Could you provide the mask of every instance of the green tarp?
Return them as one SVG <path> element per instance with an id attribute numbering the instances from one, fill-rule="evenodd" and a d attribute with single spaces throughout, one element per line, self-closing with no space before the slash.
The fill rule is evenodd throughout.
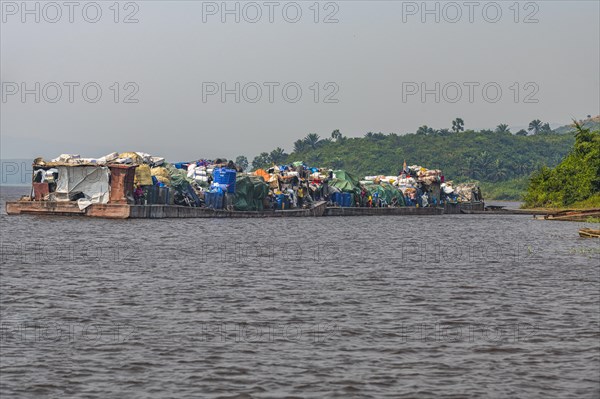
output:
<path id="1" fill-rule="evenodd" d="M 259 211 L 264 209 L 263 202 L 269 191 L 269 187 L 262 177 L 248 176 L 237 175 L 234 199 L 233 205 L 236 211 Z"/>
<path id="2" fill-rule="evenodd" d="M 356 193 L 360 192 L 357 186 L 353 185 L 350 181 L 338 179 L 336 177 L 335 179 L 331 179 L 329 182 L 329 186 L 337 188 L 340 192 Z"/>
<path id="3" fill-rule="evenodd" d="M 333 173 L 336 179 L 340 180 L 349 181 L 353 186 L 358 187 L 359 185 L 359 180 L 354 176 L 347 172 L 343 170 L 337 170 L 333 172 Z"/>
<path id="4" fill-rule="evenodd" d="M 387 206 L 391 204 L 394 197 L 396 197 L 398 202 L 397 206 L 405 206 L 404 195 L 403 197 L 402 192 L 390 184 L 388 183 L 382 183 L 378 184 L 369 184 L 364 186 L 369 192 L 372 197 L 375 197 L 375 193 L 380 198 L 386 202 Z"/>
<path id="5" fill-rule="evenodd" d="M 342 192 L 359 194 L 360 192 L 359 180 L 354 177 L 354 176 L 343 170 L 337 170 L 333 172 L 335 177 L 329 181 L 329 186 L 337 188 L 337 189 Z"/>

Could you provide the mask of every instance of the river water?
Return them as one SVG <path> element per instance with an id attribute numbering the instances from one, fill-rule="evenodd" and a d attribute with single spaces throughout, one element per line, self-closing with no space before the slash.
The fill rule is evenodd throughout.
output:
<path id="1" fill-rule="evenodd" d="M 28 189 L 2 188 L 2 253 L 0 273 L 2 334 L 0 380 L 3 397 L 87 397 L 91 398 L 286 397 L 456 397 L 599 398 L 600 392 L 600 241 L 578 238 L 577 230 L 586 223 L 539 221 L 528 216 L 458 215 L 411 217 L 364 217 L 243 220 L 112 220 L 34 216 L 6 217 L 3 201 Z"/>

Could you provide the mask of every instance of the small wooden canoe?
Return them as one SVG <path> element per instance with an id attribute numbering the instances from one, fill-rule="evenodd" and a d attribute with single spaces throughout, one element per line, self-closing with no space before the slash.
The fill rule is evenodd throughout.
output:
<path id="1" fill-rule="evenodd" d="M 600 230 L 596 230 L 589 228 L 583 228 L 579 230 L 579 233 L 580 237 L 589 238 L 600 238 Z"/>

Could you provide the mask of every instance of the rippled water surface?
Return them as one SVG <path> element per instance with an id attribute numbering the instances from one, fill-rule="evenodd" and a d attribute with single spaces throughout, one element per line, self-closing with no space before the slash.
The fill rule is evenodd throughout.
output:
<path id="1" fill-rule="evenodd" d="M 287 397 L 479 397 L 598 398 L 600 394 L 600 241 L 579 238 L 577 231 L 584 223 L 538 221 L 529 216 L 459 215 L 419 217 L 369 217 L 237 220 L 112 220 L 31 216 L 11 217 L 1 214 L 2 254 L 0 273 L 2 333 L 0 382 L 3 397 Z M 16 198 L 22 189 L 2 188 L 2 197 Z"/>

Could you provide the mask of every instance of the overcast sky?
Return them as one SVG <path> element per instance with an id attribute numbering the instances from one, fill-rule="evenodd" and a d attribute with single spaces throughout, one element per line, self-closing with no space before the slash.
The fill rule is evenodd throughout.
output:
<path id="1" fill-rule="evenodd" d="M 113 151 L 144 151 L 173 161 L 244 155 L 251 157 L 279 146 L 290 152 L 295 140 L 313 132 L 327 138 L 335 128 L 347 136 L 363 136 L 367 131 L 405 134 L 424 124 L 437 128 L 450 127 L 452 118 L 463 117 L 467 128 L 492 128 L 503 122 L 517 129 L 537 117 L 554 125 L 600 112 L 599 1 L 552 1 L 530 2 L 479 2 L 467 7 L 464 3 L 427 2 L 430 13 L 423 13 L 422 2 L 366 1 L 312 2 L 228 3 L 228 9 L 239 8 L 239 16 L 223 13 L 222 2 L 168 1 L 121 2 L 117 13 L 112 1 L 76 2 L 72 9 L 60 3 L 27 3 L 33 13 L 26 13 L 21 2 L 2 2 L 1 38 L 1 157 L 10 158 L 54 157 L 62 153 L 78 153 L 84 156 L 100 156 Z M 422 99 L 422 88 L 429 91 Z"/>

